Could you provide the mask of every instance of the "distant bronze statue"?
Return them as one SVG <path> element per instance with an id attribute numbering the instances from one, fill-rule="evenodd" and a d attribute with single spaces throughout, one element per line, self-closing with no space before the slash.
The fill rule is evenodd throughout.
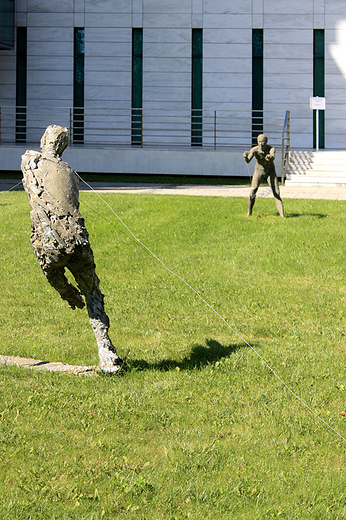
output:
<path id="1" fill-rule="evenodd" d="M 99 279 L 96 274 L 93 254 L 84 221 L 79 212 L 79 180 L 75 172 L 60 158 L 68 143 L 68 130 L 59 126 L 51 125 L 45 131 L 41 140 L 41 153 L 29 150 L 22 157 L 23 186 L 28 195 L 31 208 L 31 242 L 35 250 L 40 265 L 48 281 L 59 293 L 62 299 L 66 300 L 72 309 L 85 307 L 84 296 L 89 317 L 97 342 L 101 370 L 105 372 L 117 372 L 124 363 L 118 356 L 115 348 L 108 335 L 109 319 L 104 309 L 104 297 L 99 288 Z M 65 275 L 65 268 L 69 269 L 76 281 L 78 289 L 68 281 Z"/>
<path id="2" fill-rule="evenodd" d="M 258 145 L 252 148 L 249 152 L 244 152 L 243 157 L 248 164 L 255 155 L 256 162 L 249 199 L 248 216 L 252 215 L 252 210 L 255 203 L 256 194 L 261 183 L 267 181 L 272 190 L 273 195 L 275 199 L 277 209 L 281 217 L 284 217 L 284 210 L 282 201 L 280 195 L 278 180 L 276 174 L 274 161 L 275 157 L 275 148 L 267 144 L 268 139 L 266 135 L 260 134 L 257 138 Z"/>

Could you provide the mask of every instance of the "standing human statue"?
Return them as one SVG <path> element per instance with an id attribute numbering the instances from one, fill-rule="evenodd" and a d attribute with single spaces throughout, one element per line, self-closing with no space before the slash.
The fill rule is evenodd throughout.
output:
<path id="1" fill-rule="evenodd" d="M 251 190 L 249 198 L 248 216 L 252 215 L 252 210 L 255 203 L 256 194 L 261 183 L 267 181 L 272 191 L 276 204 L 277 209 L 281 217 L 284 217 L 284 210 L 279 188 L 278 180 L 276 174 L 274 161 L 275 159 L 275 148 L 268 145 L 268 140 L 266 135 L 260 134 L 257 138 L 258 145 L 254 147 L 248 152 L 244 152 L 243 156 L 246 162 L 249 163 L 255 155 L 256 163 L 254 173 L 252 180 Z"/>
<path id="2" fill-rule="evenodd" d="M 41 153 L 29 149 L 22 157 L 23 186 L 28 195 L 31 208 L 31 241 L 41 268 L 48 281 L 59 293 L 62 299 L 66 300 L 72 309 L 84 307 L 86 302 L 87 310 L 97 343 L 101 370 L 105 372 L 117 372 L 125 362 L 117 356 L 116 350 L 108 335 L 109 319 L 104 309 L 104 297 L 99 288 L 99 279 L 96 274 L 93 254 L 84 221 L 79 211 L 79 179 L 77 174 L 60 158 L 68 143 L 68 129 L 51 124 L 45 131 L 41 139 Z M 68 281 L 65 275 L 65 267 L 71 272 L 77 284 L 78 289 Z"/>

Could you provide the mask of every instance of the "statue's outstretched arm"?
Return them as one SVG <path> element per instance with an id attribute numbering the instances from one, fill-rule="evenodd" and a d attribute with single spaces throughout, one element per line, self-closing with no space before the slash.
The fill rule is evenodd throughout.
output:
<path id="1" fill-rule="evenodd" d="M 270 162 L 273 161 L 274 161 L 275 157 L 275 148 L 273 147 L 271 147 L 267 155 L 266 156 L 266 161 Z"/>
<path id="2" fill-rule="evenodd" d="M 252 159 L 254 155 L 254 152 L 252 148 L 249 152 L 244 152 L 243 156 L 246 162 L 249 163 Z"/>

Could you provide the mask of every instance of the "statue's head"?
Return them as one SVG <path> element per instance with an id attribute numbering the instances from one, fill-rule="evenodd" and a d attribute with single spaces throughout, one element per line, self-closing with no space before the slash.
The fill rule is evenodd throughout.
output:
<path id="1" fill-rule="evenodd" d="M 61 156 L 68 144 L 68 129 L 57 125 L 49 125 L 45 131 L 41 139 L 41 144 L 40 142 L 42 152 L 55 156 Z"/>
<path id="2" fill-rule="evenodd" d="M 267 136 L 264 134 L 260 134 L 259 136 L 258 134 L 257 140 L 258 144 L 262 144 L 263 145 L 267 144 L 268 140 Z"/>

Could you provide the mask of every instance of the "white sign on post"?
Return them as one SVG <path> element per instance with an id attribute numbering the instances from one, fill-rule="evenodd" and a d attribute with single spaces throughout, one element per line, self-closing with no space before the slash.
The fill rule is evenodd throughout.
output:
<path id="1" fill-rule="evenodd" d="M 325 97 L 310 97 L 310 107 L 311 109 L 320 110 L 325 110 Z"/>
<path id="2" fill-rule="evenodd" d="M 325 97 L 321 97 L 315 96 L 317 97 L 310 97 L 310 108 L 314 110 L 316 110 L 316 149 L 318 152 L 319 148 L 319 110 L 325 110 Z"/>

